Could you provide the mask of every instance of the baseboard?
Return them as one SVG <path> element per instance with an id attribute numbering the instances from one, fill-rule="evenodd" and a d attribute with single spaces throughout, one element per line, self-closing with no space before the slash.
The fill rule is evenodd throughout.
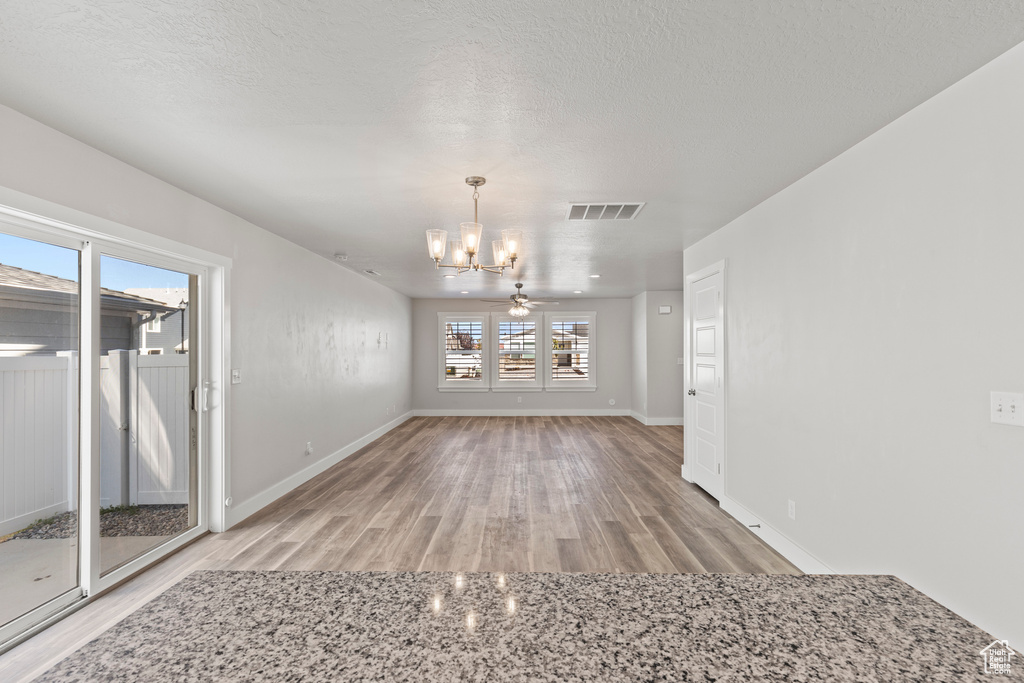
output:
<path id="1" fill-rule="evenodd" d="M 809 574 L 835 574 L 832 569 L 780 532 L 758 518 L 743 506 L 727 496 L 723 496 L 720 502 L 720 507 L 736 519 L 802 571 Z M 760 528 L 750 528 L 751 524 L 760 524 Z"/>
<path id="2" fill-rule="evenodd" d="M 649 426 L 683 426 L 683 417 L 671 417 L 667 418 L 659 417 L 648 417 L 645 424 Z"/>
<path id="3" fill-rule="evenodd" d="M 445 417 L 450 416 L 478 416 L 482 417 L 499 416 L 630 416 L 630 411 L 623 409 L 523 409 L 519 410 L 511 409 L 445 409 L 435 410 L 413 410 L 415 416 Z"/>
<path id="4" fill-rule="evenodd" d="M 684 422 L 682 417 L 672 417 L 668 418 L 652 417 L 647 417 L 636 411 L 631 411 L 629 415 L 646 426 L 683 426 Z"/>
<path id="5" fill-rule="evenodd" d="M 386 424 L 283 480 L 244 502 L 227 509 L 226 514 L 226 528 L 230 528 L 309 480 L 318 475 L 347 457 L 413 417 L 414 413 L 410 411 Z"/>

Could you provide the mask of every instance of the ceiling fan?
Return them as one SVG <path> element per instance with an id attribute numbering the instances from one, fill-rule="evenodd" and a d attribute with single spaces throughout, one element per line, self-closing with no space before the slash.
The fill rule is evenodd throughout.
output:
<path id="1" fill-rule="evenodd" d="M 512 302 L 512 307 L 507 312 L 514 317 L 522 317 L 528 315 L 531 308 L 544 304 L 559 304 L 559 301 L 551 299 L 532 299 L 522 291 L 523 283 L 516 283 L 515 286 L 517 291 L 506 300 L 488 299 L 482 299 L 482 301 L 494 304 L 492 307 L 499 307 L 508 305 L 509 300 Z"/>

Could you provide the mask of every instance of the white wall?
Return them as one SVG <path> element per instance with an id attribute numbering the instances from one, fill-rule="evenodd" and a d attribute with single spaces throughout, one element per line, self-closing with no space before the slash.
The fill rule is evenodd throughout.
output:
<path id="1" fill-rule="evenodd" d="M 632 388 L 631 299 L 565 299 L 556 308 L 558 312 L 596 311 L 596 336 L 593 342 L 596 359 L 597 390 L 574 392 L 438 392 L 438 312 L 490 312 L 489 304 L 468 299 L 416 299 L 412 300 L 413 322 L 412 336 L 417 341 L 413 348 L 413 408 L 418 411 L 444 411 L 454 413 L 469 411 L 514 412 L 546 412 L 571 411 L 588 414 L 630 414 Z M 523 397 L 522 404 L 515 402 L 518 395 Z M 615 400 L 615 406 L 608 404 L 611 399 Z M 482 277 L 478 274 L 465 277 Z"/>
<path id="2" fill-rule="evenodd" d="M 243 371 L 243 383 L 232 387 L 229 417 L 232 444 L 229 488 L 237 509 L 246 510 L 245 501 L 263 501 L 258 495 L 391 421 L 390 406 L 400 416 L 411 409 L 411 300 L 214 206 L 4 107 L 0 107 L 0 187 L 38 198 L 232 258 L 230 309 L 231 319 L 231 365 Z M 389 349 L 377 348 L 377 332 L 389 333 Z M 313 441 L 314 456 L 304 456 L 305 442 Z"/>
<path id="3" fill-rule="evenodd" d="M 684 339 L 683 293 L 679 291 L 648 291 L 646 295 L 646 344 L 647 406 L 646 415 L 649 424 L 682 424 L 685 369 L 685 365 L 678 364 L 678 359 L 684 356 Z M 671 314 L 659 314 L 659 308 L 666 305 L 671 307 Z"/>
<path id="4" fill-rule="evenodd" d="M 646 423 L 647 411 L 648 383 L 647 370 L 648 366 L 647 349 L 647 292 L 642 292 L 631 299 L 632 327 L 632 410 L 634 417 L 641 421 Z"/>
<path id="5" fill-rule="evenodd" d="M 728 260 L 728 451 L 726 494 L 836 571 L 892 573 L 998 637 L 1024 647 L 1024 546 L 1020 528 L 1024 515 L 1024 429 L 989 423 L 989 391 L 1024 391 L 1024 88 L 1024 45 L 994 61 L 684 252 L 686 274 L 724 258 Z M 797 521 L 787 518 L 787 499 L 797 501 Z"/>
<path id="6" fill-rule="evenodd" d="M 647 291 L 636 296 L 631 300 L 632 314 L 632 369 L 633 375 L 632 396 L 633 416 L 646 424 L 659 425 L 683 425 L 683 400 L 685 367 L 677 362 L 683 355 L 684 326 L 683 321 L 683 293 L 679 291 Z M 665 305 L 671 306 L 671 313 L 666 315 L 659 314 L 659 308 Z"/>

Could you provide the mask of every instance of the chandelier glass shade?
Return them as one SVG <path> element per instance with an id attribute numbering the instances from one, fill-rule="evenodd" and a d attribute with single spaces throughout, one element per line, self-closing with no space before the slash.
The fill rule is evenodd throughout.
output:
<path id="1" fill-rule="evenodd" d="M 474 188 L 473 196 L 474 204 L 474 221 L 460 224 L 460 239 L 451 239 L 450 246 L 451 263 L 442 263 L 446 253 L 447 231 L 440 229 L 431 229 L 426 231 L 428 255 L 435 263 L 435 268 L 456 268 L 456 275 L 470 270 L 491 272 L 502 275 L 505 268 L 514 269 L 522 243 L 522 231 L 517 229 L 506 229 L 501 231 L 501 240 L 491 241 L 493 264 L 485 265 L 479 262 L 483 247 L 482 235 L 483 225 L 478 222 L 478 205 L 479 193 L 478 188 L 486 182 L 485 178 L 477 176 L 466 177 L 466 183 Z M 513 313 L 518 316 L 526 313 Z"/>

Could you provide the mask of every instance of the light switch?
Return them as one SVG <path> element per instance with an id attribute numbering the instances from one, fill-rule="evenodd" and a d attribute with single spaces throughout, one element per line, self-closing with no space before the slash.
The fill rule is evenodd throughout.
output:
<path id="1" fill-rule="evenodd" d="M 241 373 L 240 369 L 231 369 L 231 384 L 238 384 L 242 381 L 241 377 Z"/>
<path id="2" fill-rule="evenodd" d="M 1024 427 L 1024 394 L 1005 392 L 991 392 L 991 422 Z"/>
<path id="3" fill-rule="evenodd" d="M 660 305 L 658 311 L 660 315 L 666 315 L 671 314 L 672 307 L 668 305 Z"/>

